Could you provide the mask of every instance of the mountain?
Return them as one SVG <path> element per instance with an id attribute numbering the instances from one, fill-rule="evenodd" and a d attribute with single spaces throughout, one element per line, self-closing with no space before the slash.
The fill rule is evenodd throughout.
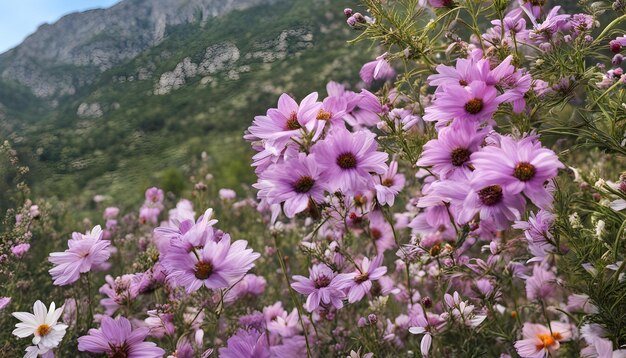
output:
<path id="1" fill-rule="evenodd" d="M 357 82 L 358 65 L 375 55 L 369 49 L 345 44 L 356 34 L 345 25 L 342 8 L 356 5 L 354 0 L 125 0 L 112 7 L 67 15 L 54 24 L 42 26 L 17 47 L 0 56 L 0 137 L 9 139 L 30 169 L 31 185 L 37 195 L 87 199 L 96 194 L 108 194 L 124 205 L 132 205 L 146 186 L 161 185 L 175 192 L 183 189 L 190 163 L 205 151 L 218 187 L 236 186 L 253 178 L 249 163 L 250 152 L 240 137 L 254 116 L 274 105 L 281 92 L 288 92 L 300 98 L 313 90 L 323 91 L 328 80 Z"/>

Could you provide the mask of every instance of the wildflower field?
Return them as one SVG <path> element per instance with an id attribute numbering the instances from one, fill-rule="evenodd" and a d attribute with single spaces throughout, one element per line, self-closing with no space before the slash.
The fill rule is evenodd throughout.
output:
<path id="1" fill-rule="evenodd" d="M 513 0 L 362 0 L 361 7 L 344 10 L 347 27 L 353 28 L 354 42 L 368 42 L 379 56 L 353 70 L 363 80 L 359 84 L 328 81 L 326 88 L 310 88 L 311 94 L 299 99 L 283 93 L 267 111 L 254 117 L 240 140 L 250 144 L 248 162 L 257 179 L 255 184 L 236 192 L 215 181 L 205 154 L 189 159 L 191 189 L 178 196 L 157 187 L 146 188 L 144 205 L 128 211 L 94 197 L 98 220 L 76 220 L 70 203 L 35 198 L 26 184 L 28 170 L 8 140 L 0 149 L 14 187 L 1 195 L 10 208 L 3 213 L 0 229 L 0 357 L 125 357 L 129 358 L 254 357 L 626 357 L 626 74 L 621 66 L 626 52 L 626 2 L 622 0 L 576 1 Z"/>

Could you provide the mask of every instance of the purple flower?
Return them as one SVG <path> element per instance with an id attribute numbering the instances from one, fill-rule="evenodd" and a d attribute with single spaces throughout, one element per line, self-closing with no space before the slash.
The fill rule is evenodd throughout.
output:
<path id="1" fill-rule="evenodd" d="M 144 342 L 149 332 L 148 328 L 144 327 L 133 330 L 128 319 L 121 316 L 115 319 L 107 316 L 103 316 L 101 322 L 101 327 L 98 329 L 90 329 L 89 334 L 78 338 L 78 351 L 100 354 L 106 354 L 111 357 L 144 358 L 161 358 L 165 354 L 164 350 L 156 346 L 156 344 L 151 342 Z"/>
<path id="2" fill-rule="evenodd" d="M 106 220 L 110 220 L 114 219 L 118 216 L 120 209 L 116 207 L 108 207 L 104 210 L 103 217 Z"/>
<path id="3" fill-rule="evenodd" d="M 150 187 L 152 188 L 147 189 L 145 193 L 145 201 L 148 203 L 160 204 L 163 202 L 164 194 L 162 190 L 155 187 Z"/>
<path id="4" fill-rule="evenodd" d="M 542 258 L 554 249 L 553 242 L 553 236 L 550 229 L 555 219 L 555 214 L 545 210 L 540 210 L 537 214 L 531 213 L 527 221 L 517 221 L 513 226 L 513 228 L 524 230 L 525 237 L 528 241 L 530 250 L 535 257 Z"/>
<path id="5" fill-rule="evenodd" d="M 27 243 L 23 243 L 21 244 L 15 245 L 11 247 L 11 251 L 14 256 L 18 258 L 20 258 L 26 254 L 29 250 L 31 245 Z"/>
<path id="6" fill-rule="evenodd" d="M 4 310 L 7 307 L 11 301 L 11 297 L 0 297 L 0 311 Z"/>
<path id="7" fill-rule="evenodd" d="M 475 167 L 474 177 L 486 182 L 504 187 L 508 193 L 515 195 L 523 192 L 533 203 L 542 208 L 546 208 L 551 205 L 552 197 L 545 186 L 545 182 L 555 177 L 559 169 L 564 167 L 554 152 L 541 146 L 540 142 L 535 140 L 535 136 L 529 136 L 517 141 L 508 136 L 500 136 L 500 146 L 488 146 L 479 152 L 472 154 L 471 160 Z"/>
<path id="8" fill-rule="evenodd" d="M 140 276 L 136 275 L 127 274 L 120 277 L 114 278 L 108 274 L 105 278 L 106 283 L 99 289 L 100 293 L 108 297 L 101 299 L 100 304 L 105 307 L 106 314 L 110 316 L 114 314 L 117 309 L 121 306 L 130 306 L 135 298 L 138 296 L 140 286 L 135 283 L 140 280 Z"/>
<path id="9" fill-rule="evenodd" d="M 369 220 L 369 229 L 371 238 L 374 242 L 377 254 L 381 254 L 388 249 L 395 247 L 396 245 L 391 225 L 387 221 L 380 210 L 375 210 L 370 212 L 367 216 Z"/>
<path id="10" fill-rule="evenodd" d="M 438 175 L 442 179 L 465 177 L 469 176 L 471 172 L 471 163 L 470 158 L 472 154 L 480 150 L 481 145 L 487 134 L 486 130 L 477 130 L 476 127 L 463 127 L 456 129 L 447 127 L 441 129 L 438 134 L 438 138 L 431 140 L 424 145 L 422 154 L 420 158 L 417 162 L 417 166 L 428 166 L 432 167 L 432 171 Z"/>
<path id="11" fill-rule="evenodd" d="M 380 254 L 370 261 L 366 256 L 362 261 L 354 273 L 354 277 L 349 286 L 348 297 L 348 302 L 353 303 L 359 301 L 368 293 L 369 293 L 372 287 L 372 282 L 381 278 L 387 271 L 387 267 L 381 266 L 384 256 Z"/>
<path id="12" fill-rule="evenodd" d="M 317 102 L 318 94 L 314 92 L 305 97 L 299 105 L 293 98 L 286 94 L 282 94 L 279 99 L 277 108 L 272 108 L 267 111 L 267 115 L 263 116 L 256 116 L 252 124 L 248 129 L 248 133 L 245 138 L 248 140 L 268 140 L 275 141 L 277 148 L 282 149 L 289 141 L 293 137 L 301 137 L 300 130 L 304 128 L 311 131 L 315 124 L 314 120 L 321 104 Z"/>
<path id="13" fill-rule="evenodd" d="M 362 130 L 352 134 L 343 128 L 335 127 L 326 139 L 315 144 L 311 151 L 316 157 L 319 164 L 328 176 L 329 191 L 340 191 L 349 194 L 368 188 L 372 182 L 372 177 L 370 173 L 383 174 L 389 169 L 385 163 L 388 157 L 387 153 L 377 151 L 378 147 L 374 134 L 368 131 Z"/>
<path id="14" fill-rule="evenodd" d="M 395 160 L 390 163 L 388 171 L 381 177 L 376 177 L 376 183 L 375 187 L 378 203 L 382 205 L 388 204 L 390 206 L 394 206 L 395 198 L 403 188 L 405 184 L 405 178 L 403 174 L 398 174 L 398 164 Z"/>
<path id="15" fill-rule="evenodd" d="M 240 358 L 244 357 L 263 358 L 270 358 L 270 352 L 268 342 L 265 333 L 262 334 L 255 330 L 248 331 L 240 329 L 237 333 L 229 338 L 227 342 L 227 347 L 219 348 L 219 356 L 222 358 Z"/>
<path id="16" fill-rule="evenodd" d="M 261 276 L 251 274 L 247 274 L 237 283 L 228 291 L 224 297 L 224 303 L 231 303 L 248 295 L 253 296 L 258 296 L 262 294 L 265 290 L 266 284 L 266 280 Z"/>
<path id="17" fill-rule="evenodd" d="M 54 252 L 50 254 L 49 259 L 55 266 L 49 272 L 54 280 L 54 285 L 66 285 L 75 282 L 79 279 L 81 273 L 90 272 L 92 268 L 104 265 L 110 256 L 109 246 L 111 245 L 111 241 L 102 240 L 102 228 L 98 225 L 84 235 L 75 231 L 72 235 L 72 239 L 68 240 L 68 245 L 69 249 L 62 252 Z"/>
<path id="18" fill-rule="evenodd" d="M 529 300 L 544 300 L 553 296 L 556 290 L 556 277 L 553 272 L 547 270 L 541 265 L 538 264 L 533 267 L 532 275 L 526 279 L 526 295 Z"/>
<path id="19" fill-rule="evenodd" d="M 474 81 L 466 87 L 459 85 L 454 85 L 446 86 L 443 91 L 436 93 L 433 105 L 426 108 L 425 121 L 437 121 L 437 128 L 445 127 L 451 120 L 454 129 L 460 126 L 467 126 L 472 128 L 478 124 L 486 122 L 490 124 L 495 124 L 492 117 L 501 102 L 496 89 L 482 81 Z"/>
<path id="20" fill-rule="evenodd" d="M 508 227 L 509 221 L 518 220 L 524 208 L 524 199 L 519 195 L 511 194 L 505 187 L 474 174 L 470 183 L 466 198 L 462 201 L 461 208 L 458 214 L 457 221 L 462 224 L 467 223 L 472 220 L 475 215 L 479 214 L 480 220 L 493 219 L 497 229 L 503 230 Z M 460 182 L 450 183 L 452 191 L 456 187 L 465 185 Z"/>
<path id="21" fill-rule="evenodd" d="M 326 305 L 331 305 L 338 309 L 343 307 L 343 300 L 346 296 L 344 290 L 353 278 L 353 274 L 337 274 L 331 270 L 328 266 L 321 264 L 317 264 L 309 269 L 310 277 L 306 277 L 297 275 L 292 278 L 297 282 L 292 283 L 292 287 L 298 292 L 308 296 L 304 307 L 310 312 L 315 311 L 321 304 Z"/>
<path id="22" fill-rule="evenodd" d="M 269 168 L 260 175 L 260 179 L 258 183 L 253 186 L 259 190 L 258 194 L 259 198 L 265 198 L 269 204 L 279 204 L 284 203 L 283 208 L 287 217 L 292 218 L 297 214 L 304 211 L 309 207 L 310 203 L 320 203 L 324 201 L 324 190 L 323 185 L 327 180 L 327 176 L 318 165 L 315 155 L 307 155 L 301 153 L 296 157 L 291 159 L 283 163 L 277 164 Z"/>
<path id="23" fill-rule="evenodd" d="M 386 59 L 388 53 L 385 53 L 375 59 L 377 60 L 364 64 L 359 73 L 362 80 L 369 86 L 374 80 L 381 80 L 390 79 L 395 76 L 395 72 L 393 68 Z"/>
<path id="24" fill-rule="evenodd" d="M 241 240 L 236 241 L 231 245 L 230 238 L 227 234 L 219 242 L 209 241 L 201 248 L 195 248 L 190 252 L 184 247 L 172 246 L 171 251 L 167 256 L 167 260 L 163 262 L 168 272 L 168 278 L 185 288 L 188 293 L 195 292 L 203 286 L 212 289 L 227 288 L 243 277 L 254 265 L 253 263 L 261 254 L 254 253 L 252 249 L 246 249 L 247 241 Z"/>
<path id="25" fill-rule="evenodd" d="M 221 200 L 232 200 L 236 198 L 236 193 L 234 190 L 226 188 L 221 188 L 218 193 Z"/>
<path id="26" fill-rule="evenodd" d="M 375 125 L 381 121 L 379 115 L 384 111 L 379 99 L 376 95 L 364 89 L 357 95 L 356 102 L 353 106 L 349 101 L 344 119 L 348 124 L 355 128 L 376 126 Z"/>

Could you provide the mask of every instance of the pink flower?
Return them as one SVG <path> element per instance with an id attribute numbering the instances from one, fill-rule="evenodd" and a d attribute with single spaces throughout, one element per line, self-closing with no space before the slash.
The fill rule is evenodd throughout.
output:
<path id="1" fill-rule="evenodd" d="M 231 200 L 236 198 L 236 193 L 234 190 L 225 188 L 223 188 L 219 190 L 219 195 L 220 199 L 225 200 Z"/>
<path id="2" fill-rule="evenodd" d="M 0 311 L 4 310 L 7 307 L 11 301 L 11 297 L 0 297 Z"/>
<path id="3" fill-rule="evenodd" d="M 425 112 L 424 121 L 437 121 L 437 128 L 445 127 L 448 123 L 452 121 L 453 128 L 457 128 L 461 126 L 475 127 L 477 124 L 486 123 L 493 125 L 495 124 L 492 117 L 501 102 L 496 89 L 482 81 L 473 81 L 466 87 L 459 85 L 453 85 L 447 86 L 440 92 L 436 93 L 433 105 L 426 108 Z"/>
<path id="4" fill-rule="evenodd" d="M 116 207 L 107 207 L 104 211 L 103 218 L 106 220 L 110 220 L 114 219 L 118 216 L 120 209 Z"/>
<path id="5" fill-rule="evenodd" d="M 377 57 L 375 61 L 367 62 L 369 63 L 364 64 L 359 73 L 362 80 L 369 86 L 374 80 L 381 80 L 390 79 L 395 76 L 395 72 L 387 60 L 387 52 L 382 55 Z"/>
<path id="6" fill-rule="evenodd" d="M 375 187 L 378 203 L 382 205 L 388 204 L 390 206 L 394 206 L 395 198 L 403 188 L 405 184 L 405 178 L 403 174 L 398 174 L 398 165 L 397 161 L 392 161 L 386 173 L 381 177 L 376 177 L 376 182 Z"/>
<path id="7" fill-rule="evenodd" d="M 15 257 L 20 258 L 26 254 L 29 250 L 30 248 L 30 244 L 26 243 L 22 243 L 11 247 L 11 251 Z"/>
<path id="8" fill-rule="evenodd" d="M 380 253 L 374 260 L 370 261 L 366 256 L 362 261 L 355 272 L 353 280 L 348 287 L 348 302 L 353 303 L 359 301 L 368 293 L 369 293 L 372 287 L 372 282 L 381 278 L 387 271 L 387 267 L 381 265 L 384 257 Z"/>
<path id="9" fill-rule="evenodd" d="M 524 323 L 523 328 L 523 339 L 516 342 L 515 347 L 519 355 L 524 358 L 543 358 L 553 354 L 560 346 L 560 342 L 566 341 L 571 338 L 571 325 L 554 321 L 550 323 L 550 328 L 539 324 L 528 323 Z"/>
<path id="10" fill-rule="evenodd" d="M 72 235 L 72 239 L 68 240 L 68 245 L 69 249 L 62 252 L 54 252 L 50 254 L 49 259 L 55 266 L 49 272 L 54 280 L 54 285 L 66 285 L 75 282 L 79 279 L 81 273 L 89 272 L 95 267 L 105 264 L 110 256 L 109 246 L 111 245 L 111 241 L 102 240 L 102 228 L 98 225 L 84 235 L 75 231 Z"/>
<path id="11" fill-rule="evenodd" d="M 369 226 L 370 235 L 375 244 L 377 253 L 381 255 L 385 251 L 396 246 L 391 225 L 387 221 L 380 210 L 374 210 L 367 214 L 370 223 Z"/>
<path id="12" fill-rule="evenodd" d="M 465 126 L 457 129 L 454 129 L 449 127 L 443 128 L 439 131 L 437 139 L 431 140 L 424 145 L 422 154 L 417 162 L 417 166 L 428 166 L 432 167 L 432 171 L 442 179 L 468 177 L 471 172 L 470 168 L 472 163 L 470 160 L 472 154 L 480 150 L 481 145 L 487 134 L 486 130 L 479 130 L 475 127 Z"/>
<path id="13" fill-rule="evenodd" d="M 192 293 L 204 286 L 210 289 L 228 288 L 240 279 L 254 266 L 253 262 L 259 257 L 260 253 L 254 253 L 252 249 L 246 249 L 247 241 L 239 240 L 231 244 L 229 235 L 224 235 L 220 241 L 216 242 L 211 240 L 206 242 L 203 248 L 195 248 L 190 252 L 185 247 L 177 246 L 172 246 L 171 250 L 163 264 L 167 270 L 169 279 L 186 288 L 187 293 Z"/>
<path id="14" fill-rule="evenodd" d="M 149 332 L 148 328 L 144 327 L 133 330 L 128 319 L 121 316 L 115 319 L 107 316 L 103 316 L 101 322 L 101 327 L 98 329 L 90 329 L 89 334 L 78 338 L 78 351 L 100 354 L 106 354 L 111 357 L 117 356 L 131 358 L 162 358 L 165 353 L 163 349 L 157 347 L 155 343 L 149 342 L 144 342 Z"/>
<path id="15" fill-rule="evenodd" d="M 323 185 L 327 180 L 327 176 L 318 164 L 314 154 L 308 156 L 303 153 L 299 153 L 299 155 L 283 163 L 273 165 L 260 175 L 259 182 L 253 186 L 259 190 L 258 194 L 259 198 L 265 198 L 269 204 L 283 204 L 283 209 L 287 217 L 292 218 L 297 214 L 304 211 L 309 207 L 310 203 L 314 205 L 324 202 L 324 190 Z"/>
<path id="16" fill-rule="evenodd" d="M 318 163 L 328 176 L 328 191 L 341 191 L 347 194 L 352 194 L 369 187 L 372 182 L 372 177 L 370 173 L 383 174 L 389 169 L 385 163 L 388 157 L 387 153 L 377 151 L 378 147 L 374 134 L 368 131 L 362 130 L 352 134 L 343 128 L 335 127 L 326 139 L 315 144 L 311 150 L 316 156 Z"/>
<path id="17" fill-rule="evenodd" d="M 533 136 L 526 137 L 516 141 L 508 136 L 500 136 L 500 146 L 487 146 L 480 151 L 472 154 L 471 160 L 475 167 L 474 177 L 481 181 L 499 185 L 512 195 L 518 194 L 523 192 L 533 203 L 542 208 L 548 208 L 552 201 L 552 197 L 545 187 L 545 183 L 556 176 L 559 168 L 565 168 L 553 151 L 543 147 L 539 141 Z"/>
<path id="18" fill-rule="evenodd" d="M 240 358 L 244 357 L 265 358 L 270 358 L 270 351 L 267 339 L 265 333 L 262 334 L 255 330 L 248 331 L 240 329 L 237 333 L 229 338 L 227 342 L 227 346 L 219 349 L 219 357 L 224 358 Z"/>
<path id="19" fill-rule="evenodd" d="M 526 281 L 526 292 L 528 300 L 544 300 L 553 296 L 556 289 L 556 277 L 553 272 L 546 270 L 542 265 L 536 264 L 533 268 L 532 276 L 528 277 Z"/>
<path id="20" fill-rule="evenodd" d="M 315 311 L 321 304 L 326 305 L 331 305 L 338 309 L 343 307 L 343 300 L 346 296 L 344 290 L 353 278 L 353 274 L 337 274 L 331 270 L 328 266 L 322 264 L 318 264 L 309 269 L 310 277 L 306 277 L 297 275 L 292 278 L 297 282 L 292 283 L 292 287 L 298 292 L 308 296 L 304 307 L 310 312 Z"/>
<path id="21" fill-rule="evenodd" d="M 106 283 L 98 291 L 108 297 L 101 299 L 100 304 L 105 307 L 105 313 L 111 317 L 120 306 L 130 306 L 139 293 L 139 285 L 135 283 L 140 280 L 140 276 L 136 275 L 127 274 L 120 277 L 114 278 L 108 274 L 105 278 Z"/>

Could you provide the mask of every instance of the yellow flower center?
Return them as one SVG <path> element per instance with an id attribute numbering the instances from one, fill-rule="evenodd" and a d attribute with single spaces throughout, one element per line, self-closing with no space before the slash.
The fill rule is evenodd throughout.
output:
<path id="1" fill-rule="evenodd" d="M 50 332 L 51 328 L 50 326 L 46 324 L 43 324 L 39 326 L 36 331 L 38 336 L 44 336 L 48 334 Z"/>
<path id="2" fill-rule="evenodd" d="M 537 344 L 536 348 L 539 350 L 544 349 L 548 349 L 554 346 L 558 340 L 562 338 L 561 334 L 557 332 L 555 332 L 551 334 L 538 334 L 538 339 L 542 342 L 541 344 Z"/>

